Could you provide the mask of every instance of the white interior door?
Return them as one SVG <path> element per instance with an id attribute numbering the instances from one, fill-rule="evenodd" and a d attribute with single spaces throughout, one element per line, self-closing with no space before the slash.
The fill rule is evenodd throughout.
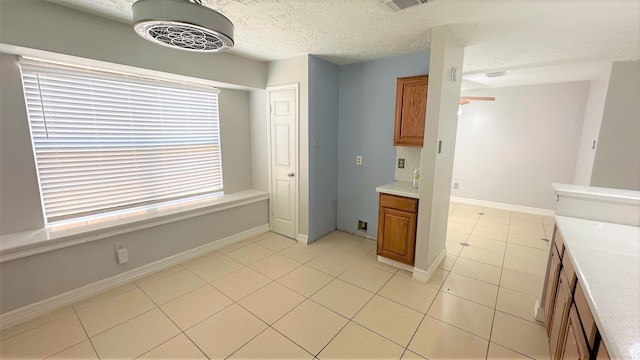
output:
<path id="1" fill-rule="evenodd" d="M 297 148 L 298 140 L 297 127 L 298 121 L 297 86 L 268 88 L 269 105 L 270 109 L 269 113 L 270 145 L 270 167 L 271 171 L 270 192 L 270 230 L 296 240 L 297 224 L 297 193 L 298 185 L 297 163 L 298 153 Z"/>

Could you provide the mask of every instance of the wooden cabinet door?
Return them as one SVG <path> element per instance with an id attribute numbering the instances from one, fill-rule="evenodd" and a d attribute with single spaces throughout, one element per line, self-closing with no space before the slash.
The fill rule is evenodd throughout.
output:
<path id="1" fill-rule="evenodd" d="M 551 254 L 547 270 L 545 289 L 545 296 L 544 303 L 546 319 L 546 328 L 547 334 L 549 337 L 551 330 L 551 326 L 553 318 L 554 303 L 560 274 L 561 263 L 558 254 L 554 245 L 552 244 Z"/>
<path id="2" fill-rule="evenodd" d="M 562 345 L 564 341 L 565 329 L 572 298 L 567 280 L 564 274 L 561 271 L 556 293 L 549 337 L 550 352 L 553 360 L 560 358 Z"/>
<path id="3" fill-rule="evenodd" d="M 596 356 L 596 360 L 609 360 L 611 359 L 605 345 L 603 341 L 601 341 L 599 346 L 598 351 Z"/>
<path id="4" fill-rule="evenodd" d="M 585 338 L 582 329 L 579 317 L 575 306 L 571 306 L 565 329 L 564 341 L 559 351 L 559 359 L 576 360 L 589 360 L 589 349 Z"/>
<path id="5" fill-rule="evenodd" d="M 396 110 L 394 132 L 394 146 L 411 146 L 422 147 L 423 145 L 425 122 L 427 96 L 428 82 L 428 75 L 422 75 L 420 76 L 397 78 Z"/>
<path id="6" fill-rule="evenodd" d="M 411 265 L 414 265 L 414 257 L 416 229 L 417 214 L 410 212 L 383 207 L 380 207 L 378 227 L 378 235 L 377 254 L 396 261 Z"/>

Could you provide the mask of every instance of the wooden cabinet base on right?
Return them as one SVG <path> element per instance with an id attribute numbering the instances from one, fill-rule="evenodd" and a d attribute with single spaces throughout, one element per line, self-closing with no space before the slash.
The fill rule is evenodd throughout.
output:
<path id="1" fill-rule="evenodd" d="M 578 281 L 569 253 L 565 248 L 564 241 L 556 226 L 553 238 L 551 253 L 548 261 L 545 289 L 545 300 L 546 328 L 549 339 L 550 354 L 552 359 L 608 360 L 609 356 L 599 333 L 581 285 Z"/>
<path id="2" fill-rule="evenodd" d="M 380 194 L 377 248 L 377 255 L 409 265 L 414 265 L 414 260 L 417 218 L 418 199 L 404 197 L 386 194 Z"/>

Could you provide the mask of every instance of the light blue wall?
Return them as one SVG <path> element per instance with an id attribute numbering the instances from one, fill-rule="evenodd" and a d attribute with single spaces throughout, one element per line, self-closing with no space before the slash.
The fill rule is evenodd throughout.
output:
<path id="1" fill-rule="evenodd" d="M 338 110 L 339 66 L 313 56 L 309 56 L 308 63 L 309 91 L 309 241 L 313 241 L 336 229 L 338 181 Z"/>
<path id="2" fill-rule="evenodd" d="M 376 187 L 393 181 L 396 150 L 393 146 L 393 134 L 395 107 L 396 78 L 416 75 L 427 74 L 429 69 L 429 51 L 415 53 L 343 66 L 339 70 L 338 173 L 338 204 L 337 219 L 338 229 L 356 233 L 358 219 L 368 222 L 367 236 L 376 237 L 377 233 L 378 203 L 378 195 L 375 191 Z M 356 155 L 364 156 L 362 166 L 356 165 Z"/>

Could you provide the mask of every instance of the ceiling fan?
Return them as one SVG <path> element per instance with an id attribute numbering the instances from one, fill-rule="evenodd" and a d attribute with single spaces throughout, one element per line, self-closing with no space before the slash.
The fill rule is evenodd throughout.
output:
<path id="1" fill-rule="evenodd" d="M 472 101 L 494 101 L 495 99 L 495 97 L 486 97 L 468 96 L 464 96 L 460 98 L 459 103 L 460 105 L 464 105 L 468 104 Z"/>

